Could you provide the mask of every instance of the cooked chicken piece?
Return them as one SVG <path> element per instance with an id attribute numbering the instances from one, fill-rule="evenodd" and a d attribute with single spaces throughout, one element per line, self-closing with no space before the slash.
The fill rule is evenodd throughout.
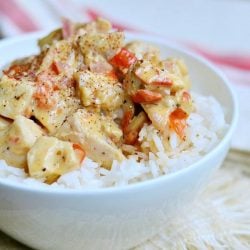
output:
<path id="1" fill-rule="evenodd" d="M 129 70 L 125 76 L 123 83 L 123 86 L 126 93 L 127 94 L 130 96 L 134 95 L 138 89 L 143 88 L 143 85 L 141 80 L 136 76 L 134 72 L 134 68 L 133 68 Z"/>
<path id="2" fill-rule="evenodd" d="M 12 78 L 8 78 L 7 76 L 3 76 L 0 83 L 0 115 L 1 115 L 8 118 L 15 119 L 17 115 L 23 115 L 29 117 L 30 115 L 30 107 L 34 90 L 34 86 L 29 82 L 25 80 L 21 80 L 19 81 Z"/>
<path id="3" fill-rule="evenodd" d="M 184 114 L 185 112 L 185 117 L 187 117 L 191 113 L 193 109 L 193 105 L 192 100 L 190 94 L 186 91 L 180 91 L 175 94 L 175 96 L 171 95 L 167 95 L 159 102 L 155 104 L 141 104 L 155 128 L 157 129 L 164 134 L 169 127 L 170 123 L 169 117 L 171 113 L 177 109 L 182 110 L 180 111 Z"/>
<path id="4" fill-rule="evenodd" d="M 99 163 L 104 167 L 109 169 L 111 167 L 113 160 L 121 161 L 125 159 L 121 151 L 114 143 L 119 143 L 122 137 L 122 132 L 119 128 L 117 124 L 111 119 L 102 115 L 82 109 L 78 111 L 70 117 L 68 117 L 66 121 L 58 131 L 55 136 L 58 138 L 80 144 L 85 151 L 87 156 L 95 161 Z"/>
<path id="5" fill-rule="evenodd" d="M 94 21 L 87 23 L 84 24 L 80 23 L 75 23 L 71 21 L 68 19 L 64 18 L 63 21 L 63 26 L 61 30 L 63 38 L 66 39 L 70 39 L 74 42 L 76 42 L 79 37 L 87 33 L 106 33 L 110 31 L 112 27 L 110 22 L 104 19 L 100 18 L 99 18 Z"/>
<path id="6" fill-rule="evenodd" d="M 80 100 L 74 96 L 73 90 L 70 88 L 66 89 L 55 91 L 51 92 L 48 97 L 41 95 L 41 98 L 48 98 L 46 99 L 35 99 L 34 102 L 32 115 L 48 130 L 50 134 L 53 134 L 62 124 L 66 118 L 77 110 L 80 106 Z"/>
<path id="7" fill-rule="evenodd" d="M 95 21 L 87 23 L 83 25 L 81 25 L 81 29 L 82 28 L 87 32 L 105 33 L 110 31 L 112 27 L 111 23 L 109 21 L 102 18 L 97 18 Z"/>
<path id="8" fill-rule="evenodd" d="M 113 69 L 113 68 L 102 55 L 99 54 L 94 51 L 89 51 L 85 54 L 85 58 L 84 60 L 87 67 L 89 67 L 90 71 L 96 73 L 108 73 L 112 71 Z"/>
<path id="9" fill-rule="evenodd" d="M 167 69 L 169 75 L 168 75 L 170 80 L 173 84 L 171 88 L 171 90 L 175 92 L 180 90 L 184 89 L 188 90 L 190 87 L 190 81 L 188 71 L 186 66 L 183 60 L 174 58 L 170 58 L 161 62 L 162 66 Z"/>
<path id="10" fill-rule="evenodd" d="M 81 36 L 79 42 L 80 47 L 83 54 L 85 55 L 89 50 L 94 51 L 104 56 L 109 59 L 115 54 L 117 50 L 123 46 L 124 40 L 124 36 L 123 32 L 114 32 L 110 33 L 85 33 L 87 34 Z"/>
<path id="11" fill-rule="evenodd" d="M 184 110 L 187 114 L 189 114 L 193 111 L 194 107 L 193 101 L 191 97 L 191 96 L 188 91 L 184 89 L 185 90 L 180 90 L 175 93 L 175 99 L 177 104 L 175 105 L 177 106 Z"/>
<path id="12" fill-rule="evenodd" d="M 76 147 L 73 143 L 61 141 L 54 137 L 41 136 L 36 142 L 33 146 L 28 153 L 27 157 L 28 167 L 28 171 L 31 177 L 42 179 L 47 183 L 51 183 L 57 180 L 61 175 L 73 170 L 79 168 L 85 154 L 83 149 L 81 155 L 79 152 L 80 146 Z"/>
<path id="13" fill-rule="evenodd" d="M 2 117 L 0 117 L 0 131 L 3 130 L 8 127 L 11 123 L 11 121 Z"/>
<path id="14" fill-rule="evenodd" d="M 105 111 L 111 111 L 119 108 L 122 104 L 124 100 L 124 92 L 121 85 L 116 78 L 106 75 L 101 74 L 93 73 L 89 71 L 84 71 L 75 74 L 75 78 L 77 82 L 77 87 L 80 97 L 82 105 L 86 107 L 91 106 L 99 107 L 101 109 Z"/>
<path id="15" fill-rule="evenodd" d="M 68 78 L 72 78 L 73 74 L 77 69 L 78 65 L 77 66 L 76 54 L 75 50 L 74 50 L 72 45 L 69 41 L 65 40 L 61 40 L 51 45 L 42 61 L 41 65 L 37 73 L 38 74 L 45 71 L 49 71 L 53 66 L 57 74 L 63 74 L 63 76 Z M 60 81 L 57 82 L 60 83 Z"/>
<path id="16" fill-rule="evenodd" d="M 142 104 L 143 108 L 147 114 L 153 125 L 153 126 L 161 132 L 165 132 L 164 131 L 167 127 L 168 121 L 168 117 L 171 110 L 169 107 L 167 107 L 162 101 L 156 104 Z"/>
<path id="17" fill-rule="evenodd" d="M 135 75 L 140 79 L 141 79 L 144 84 L 149 84 L 159 86 L 167 87 L 171 87 L 173 83 L 171 79 L 170 78 L 168 70 L 159 62 L 156 64 L 148 60 L 144 60 L 140 65 L 136 67 L 135 71 Z"/>
<path id="18" fill-rule="evenodd" d="M 137 59 L 141 60 L 142 59 L 149 58 L 153 56 L 159 57 L 160 53 L 160 50 L 156 47 L 148 43 L 143 42 L 139 41 L 134 41 L 127 44 L 126 44 L 125 48 L 129 50 L 130 52 L 134 53 L 137 58 Z"/>
<path id="19" fill-rule="evenodd" d="M 64 128 L 67 128 L 69 124 L 73 124 L 77 132 L 79 128 L 79 133 L 83 132 L 84 134 L 86 130 L 91 131 L 101 136 L 101 138 L 106 137 L 107 141 L 109 144 L 113 142 L 113 143 L 120 144 L 121 142 L 122 136 L 122 132 L 118 125 L 111 118 L 98 113 L 97 112 L 85 109 L 80 109 L 75 113 L 67 118 L 66 122 L 64 123 L 60 129 L 56 134 L 61 136 L 63 132 Z M 80 128 L 81 124 L 82 125 L 83 125 L 81 129 Z M 76 120 L 79 119 L 79 121 Z M 68 134 L 67 130 L 66 131 Z"/>
<path id="20" fill-rule="evenodd" d="M 137 64 L 137 66 L 135 69 L 135 74 L 145 85 L 146 83 L 146 88 L 152 87 L 168 87 L 172 89 L 170 90 L 175 92 L 182 89 L 189 89 L 189 78 L 187 70 L 185 65 L 183 61 L 178 59 L 168 59 L 164 61 L 155 61 L 151 60 L 144 60 L 141 64 Z"/>
<path id="21" fill-rule="evenodd" d="M 26 118 L 22 116 L 18 116 L 12 124 L 5 128 L 4 132 L 0 138 L 0 159 L 4 159 L 8 164 L 20 168 L 26 168 L 27 166 L 26 154 L 35 142 L 43 133 L 40 127 L 31 120 Z"/>

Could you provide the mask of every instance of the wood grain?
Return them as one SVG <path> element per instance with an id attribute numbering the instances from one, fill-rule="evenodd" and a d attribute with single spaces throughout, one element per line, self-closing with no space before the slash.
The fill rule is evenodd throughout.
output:
<path id="1" fill-rule="evenodd" d="M 223 164 L 223 167 L 230 168 L 234 168 L 232 169 L 238 168 L 243 174 L 249 176 L 250 178 L 250 152 L 241 151 L 233 149 L 231 149 L 226 158 Z M 3 250 L 31 250 L 31 248 L 29 248 L 19 243 L 5 234 L 1 232 L 0 233 L 0 249 Z"/>

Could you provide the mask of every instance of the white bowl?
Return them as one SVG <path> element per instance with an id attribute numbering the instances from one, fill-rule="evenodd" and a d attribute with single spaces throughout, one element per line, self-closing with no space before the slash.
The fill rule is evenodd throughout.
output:
<path id="1" fill-rule="evenodd" d="M 200 160 L 188 167 L 178 172 L 140 183 L 120 188 L 111 188 L 96 190 L 75 191 L 71 190 L 45 190 L 34 189 L 18 184 L 11 183 L 7 180 L 0 179 L 0 229 L 21 242 L 36 249 L 58 249 L 62 250 L 75 249 L 127 249 L 141 242 L 155 234 L 160 227 L 167 223 L 168 219 L 178 213 L 179 209 L 185 208 L 194 198 L 204 185 L 213 171 L 220 166 L 228 151 L 232 134 L 235 128 L 238 115 L 237 106 L 233 92 L 226 78 L 208 62 L 198 56 L 169 44 L 162 39 L 135 34 L 126 34 L 129 39 L 138 39 L 155 43 L 161 48 L 163 56 L 177 56 L 183 58 L 188 66 L 194 90 L 202 94 L 214 96 L 227 110 L 226 119 L 229 127 L 224 137 L 214 149 Z M 19 57 L 26 56 L 37 52 L 36 41 L 45 33 L 37 33 L 0 42 L 0 67 Z"/>

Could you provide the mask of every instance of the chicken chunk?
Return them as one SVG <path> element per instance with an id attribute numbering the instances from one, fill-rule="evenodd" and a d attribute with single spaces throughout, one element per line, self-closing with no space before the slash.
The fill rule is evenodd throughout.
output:
<path id="1" fill-rule="evenodd" d="M 136 67 L 135 71 L 135 75 L 140 79 L 141 79 L 144 84 L 152 84 L 150 85 L 160 84 L 168 86 L 172 86 L 172 81 L 170 78 L 170 77 L 169 73 L 167 69 L 161 65 L 161 62 L 156 63 L 152 63 L 152 62 L 148 60 L 144 60 L 141 64 Z"/>
<path id="2" fill-rule="evenodd" d="M 169 116 L 176 108 L 180 108 L 189 115 L 191 113 L 193 109 L 193 105 L 191 97 L 187 91 L 179 91 L 174 95 L 176 96 L 170 95 L 165 95 L 161 101 L 157 103 L 153 104 L 142 104 L 143 109 L 144 109 L 155 128 L 162 132 L 163 133 L 166 131 L 169 126 Z"/>
<path id="3" fill-rule="evenodd" d="M 87 23 L 83 25 L 81 25 L 81 28 L 84 29 L 85 32 L 98 33 L 106 33 L 110 31 L 112 27 L 111 23 L 109 21 L 102 18 L 97 18 L 95 21 Z"/>
<path id="4" fill-rule="evenodd" d="M 169 59 L 162 61 L 161 64 L 168 72 L 168 76 L 170 80 L 173 84 L 171 88 L 171 90 L 175 92 L 181 90 L 186 89 L 187 91 L 190 87 L 190 81 L 188 71 L 186 66 L 183 60 L 175 58 L 169 58 Z"/>
<path id="5" fill-rule="evenodd" d="M 79 43 L 81 50 L 84 55 L 90 50 L 94 51 L 104 56 L 109 59 L 110 58 L 114 55 L 117 50 L 123 46 L 124 40 L 124 36 L 123 32 L 114 32 L 110 33 L 87 33 L 81 36 L 80 39 Z"/>
<path id="6" fill-rule="evenodd" d="M 74 42 L 76 42 L 79 37 L 87 33 L 106 33 L 110 31 L 112 27 L 111 23 L 108 21 L 104 19 L 100 18 L 98 18 L 94 21 L 87 23 L 81 24 L 83 23 L 75 23 L 66 18 L 63 18 L 63 26 L 60 30 L 64 39 L 69 39 L 73 41 Z"/>
<path id="7" fill-rule="evenodd" d="M 187 71 L 186 66 L 182 60 L 176 59 L 169 59 L 162 61 L 157 61 L 152 59 L 148 60 L 144 60 L 141 64 L 137 64 L 137 66 L 135 69 L 135 75 L 145 84 L 147 88 L 158 87 L 167 87 L 171 88 L 171 91 L 174 92 L 184 89 L 189 89 L 189 76 Z"/>
<path id="8" fill-rule="evenodd" d="M 160 51 L 158 48 L 148 43 L 143 42 L 139 41 L 134 41 L 127 44 L 126 44 L 125 48 L 129 50 L 131 52 L 135 54 L 136 58 L 137 58 L 140 60 L 146 58 L 144 57 L 149 58 L 153 56 L 159 57 Z"/>
<path id="9" fill-rule="evenodd" d="M 119 143 L 122 137 L 122 132 L 119 128 L 117 124 L 107 117 L 99 114 L 82 109 L 78 111 L 70 117 L 69 116 L 67 120 L 58 131 L 55 136 L 58 138 L 80 144 L 85 151 L 87 156 L 95 161 L 99 163 L 106 168 L 110 168 L 112 164 L 113 160 L 121 161 L 125 158 L 121 151 L 114 143 Z"/>
<path id="10" fill-rule="evenodd" d="M 86 107 L 90 106 L 94 106 L 106 111 L 111 111 L 117 109 L 122 105 L 124 98 L 124 92 L 121 85 L 118 80 L 110 76 L 89 72 L 91 71 L 84 71 L 76 74 L 75 77 L 77 82 L 77 86 L 81 101 L 82 105 Z"/>
<path id="11" fill-rule="evenodd" d="M 28 153 L 27 157 L 28 165 L 28 171 L 31 177 L 42 179 L 47 183 L 51 183 L 57 180 L 61 175 L 73 170 L 79 168 L 84 156 L 83 157 L 84 152 L 82 150 L 82 155 L 79 155 L 75 148 L 74 144 L 69 142 L 65 142 L 53 137 L 41 136 L 36 142 L 33 146 Z"/>
<path id="12" fill-rule="evenodd" d="M 17 116 L 14 122 L 6 128 L 5 128 L 4 132 L 0 138 L 0 159 L 4 159 L 9 165 L 20 168 L 26 168 L 27 166 L 26 154 L 35 142 L 43 133 L 40 127 L 31 120 L 26 118 L 22 116 Z"/>
<path id="13" fill-rule="evenodd" d="M 112 71 L 113 69 L 113 68 L 102 55 L 99 54 L 94 51 L 89 51 L 85 54 L 85 58 L 84 60 L 86 65 L 90 70 L 91 72 L 98 73 L 108 73 Z"/>
<path id="14" fill-rule="evenodd" d="M 72 78 L 73 74 L 76 70 L 78 65 L 77 66 L 76 55 L 75 51 L 72 46 L 72 45 L 69 41 L 63 40 L 62 41 L 58 41 L 52 45 L 51 46 L 46 54 L 43 59 L 40 67 L 38 71 L 38 73 L 45 71 L 48 71 L 53 64 L 54 62 L 57 68 L 58 74 L 62 73 L 64 77 Z"/>
<path id="15" fill-rule="evenodd" d="M 142 104 L 143 108 L 147 114 L 153 125 L 156 129 L 163 133 L 167 129 L 168 119 L 168 115 L 170 114 L 170 110 L 172 110 L 168 107 L 161 101 L 160 103 L 154 104 Z"/>
<path id="16" fill-rule="evenodd" d="M 54 91 L 49 98 L 52 103 L 53 101 L 53 103 L 52 107 L 48 108 L 48 109 L 41 106 L 35 102 L 33 109 L 32 115 L 48 130 L 50 134 L 53 134 L 61 125 L 66 118 L 68 116 L 75 112 L 79 107 L 80 103 L 79 99 L 73 96 L 72 90 L 73 89 L 70 88 L 61 90 L 57 91 Z"/>
<path id="17" fill-rule="evenodd" d="M 14 119 L 19 115 L 30 116 L 30 114 L 29 109 L 31 104 L 32 98 L 34 91 L 34 87 L 30 82 L 23 80 L 19 81 L 12 78 L 8 78 L 7 76 L 3 76 L 1 81 L 0 84 L 0 115 L 1 115 L 8 118 Z"/>

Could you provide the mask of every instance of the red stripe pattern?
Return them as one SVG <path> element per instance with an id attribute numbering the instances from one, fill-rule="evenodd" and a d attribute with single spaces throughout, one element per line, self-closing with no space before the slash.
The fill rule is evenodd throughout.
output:
<path id="1" fill-rule="evenodd" d="M 29 32 L 38 30 L 39 28 L 33 20 L 27 14 L 22 8 L 22 7 L 18 5 L 18 3 L 14 0 L 0 0 L 0 13 L 4 16 L 17 27 L 22 31 L 25 32 Z"/>
<path id="2" fill-rule="evenodd" d="M 203 56 L 217 64 L 223 65 L 231 67 L 240 69 L 241 70 L 246 70 L 246 71 L 250 70 L 250 54 L 246 56 L 247 55 L 221 55 L 213 53 L 206 49 L 200 48 L 200 47 L 195 45 L 191 45 L 190 48 L 198 53 Z"/>

